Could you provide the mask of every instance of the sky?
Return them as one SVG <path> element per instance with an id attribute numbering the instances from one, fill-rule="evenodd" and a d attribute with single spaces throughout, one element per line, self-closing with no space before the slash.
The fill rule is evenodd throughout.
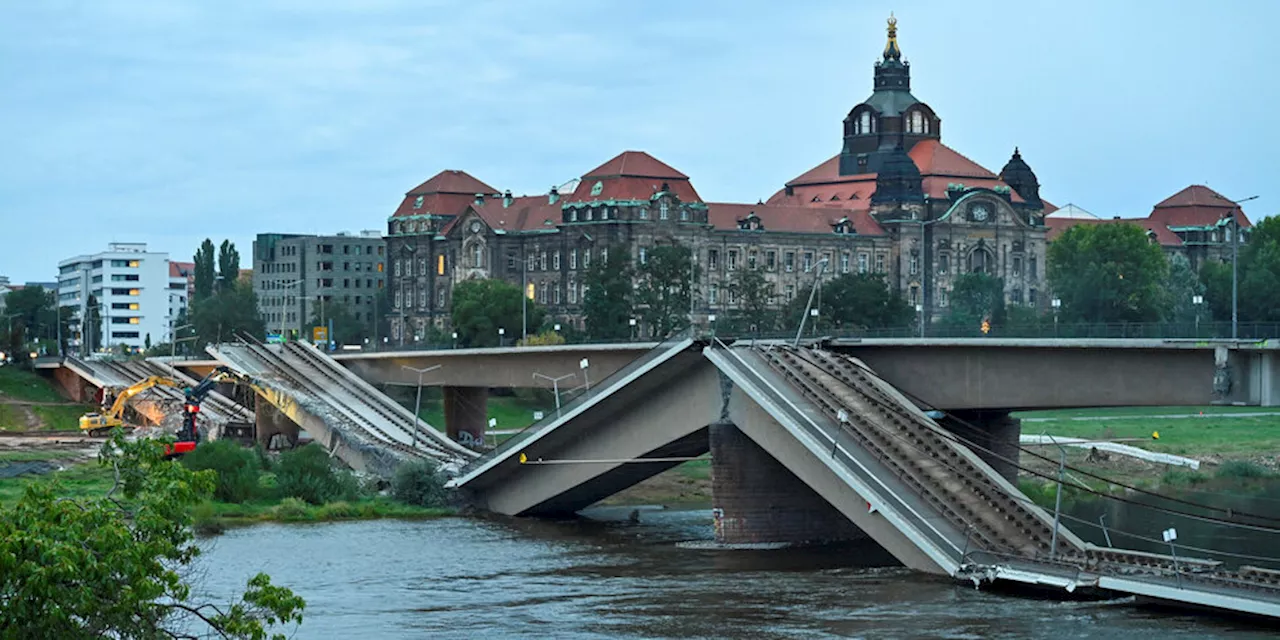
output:
<path id="1" fill-rule="evenodd" d="M 442 169 L 462 169 L 499 189 L 540 194 L 597 166 L 625 149 L 645 150 L 685 173 L 708 201 L 755 202 L 839 151 L 842 118 L 871 94 L 872 66 L 883 50 L 887 15 L 898 17 L 900 47 L 912 65 L 912 93 L 942 117 L 944 143 L 997 172 L 1017 145 L 1040 179 L 1042 196 L 1060 206 L 1071 202 L 1101 216 L 1145 217 L 1153 205 L 1189 184 L 1206 184 L 1233 200 L 1258 195 L 1244 207 L 1252 219 L 1280 212 L 1280 123 L 1276 122 L 1279 1 L 1036 0 L 762 1 L 437 0 L 43 0 L 0 4 L 0 273 L 16 283 L 55 280 L 58 260 L 104 250 L 108 242 L 139 242 L 188 262 L 202 238 L 232 239 L 248 268 L 254 234 L 381 230 L 405 192 Z"/>

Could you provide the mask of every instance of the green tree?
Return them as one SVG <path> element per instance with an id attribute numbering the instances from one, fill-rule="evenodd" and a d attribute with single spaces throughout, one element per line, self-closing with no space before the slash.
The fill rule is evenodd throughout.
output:
<path id="1" fill-rule="evenodd" d="M 198 338 L 194 349 L 199 350 L 204 345 L 229 340 L 239 333 L 245 333 L 256 337 L 264 335 L 264 324 L 258 313 L 257 298 L 249 283 L 236 281 L 232 285 L 223 287 L 211 297 L 194 302 L 191 307 L 190 316 L 193 331 Z"/>
<path id="2" fill-rule="evenodd" d="M 674 244 L 657 246 L 647 250 L 644 262 L 637 267 L 639 286 L 636 292 L 636 300 L 639 313 L 652 337 L 663 338 L 688 326 L 689 321 L 690 299 L 692 287 L 692 258 L 690 248 Z"/>
<path id="3" fill-rule="evenodd" d="M 1238 258 L 1240 271 L 1238 299 L 1240 320 L 1251 322 L 1271 322 L 1280 321 L 1280 255 L 1280 217 L 1274 216 L 1262 220 L 1250 231 L 1248 243 L 1239 248 Z"/>
<path id="4" fill-rule="evenodd" d="M 218 275 L 221 289 L 233 285 L 239 281 L 240 256 L 234 244 L 228 240 L 224 239 L 219 248 L 217 259 Z"/>
<path id="5" fill-rule="evenodd" d="M 522 313 L 522 293 L 519 287 L 499 279 L 466 280 L 454 287 L 451 311 L 451 317 L 454 330 L 458 333 L 460 345 L 471 347 L 485 347 L 499 345 L 499 337 L 497 330 L 502 327 L 505 331 L 504 338 L 506 344 L 514 344 L 521 336 L 524 320 Z M 545 311 L 531 300 L 527 304 L 527 325 L 531 333 L 539 329 L 543 322 Z"/>
<path id="6" fill-rule="evenodd" d="M 758 269 L 743 269 L 737 271 L 729 286 L 729 290 L 735 298 L 738 308 L 729 314 L 729 325 L 733 330 L 754 333 L 766 333 L 772 331 L 776 326 L 778 315 L 774 300 L 774 287 Z"/>
<path id="7" fill-rule="evenodd" d="M 1208 308 L 1208 317 L 1218 321 L 1229 321 L 1231 317 L 1232 271 L 1231 264 L 1218 261 L 1206 261 L 1201 264 L 1199 278 L 1205 289 L 1205 302 Z"/>
<path id="8" fill-rule="evenodd" d="M 191 303 L 202 301 L 210 297 L 213 293 L 216 274 L 215 269 L 214 245 L 210 239 L 206 238 L 202 243 L 193 257 L 194 265 L 194 295 Z"/>
<path id="9" fill-rule="evenodd" d="M 599 340 L 626 339 L 631 336 L 628 322 L 633 313 L 634 276 L 629 254 L 625 246 L 620 245 L 607 248 L 608 260 L 601 259 L 587 272 L 584 281 L 583 309 L 587 333 L 591 338 Z"/>
<path id="10" fill-rule="evenodd" d="M 992 327 L 1004 326 L 1006 319 L 1006 312 L 1003 280 L 984 273 L 967 273 L 957 277 L 953 282 L 950 298 L 950 309 L 946 322 L 953 326 L 976 332 L 980 330 L 983 320 L 987 320 Z"/>
<path id="11" fill-rule="evenodd" d="M 1155 322 L 1162 318 L 1167 297 L 1162 288 L 1168 271 L 1168 263 L 1160 246 L 1149 241 L 1146 230 L 1137 225 L 1123 224 L 1079 225 L 1071 228 L 1048 247 L 1048 275 L 1053 291 L 1062 301 L 1061 315 L 1067 320 L 1086 322 Z"/>
<path id="12" fill-rule="evenodd" d="M 161 444 L 148 438 L 129 442 L 118 431 L 100 451 L 101 464 L 114 469 L 118 482 L 105 496 L 97 498 L 60 498 L 58 482 L 30 484 L 17 503 L 0 511 L 0 638 L 154 638 L 211 636 L 263 640 L 280 625 L 300 624 L 305 602 L 287 588 L 271 584 L 269 576 L 260 573 L 248 581 L 247 588 L 238 601 L 221 607 L 192 601 L 192 589 L 183 577 L 201 551 L 193 543 L 191 507 L 211 496 L 213 472 L 196 472 L 163 459 Z M 271 639 L 286 638 L 284 633 L 272 633 Z"/>
<path id="13" fill-rule="evenodd" d="M 813 304 L 819 311 L 815 332 L 833 329 L 843 332 L 848 332 L 866 329 L 905 326 L 913 320 L 913 313 L 907 304 L 896 292 L 889 289 L 884 275 L 871 273 L 859 274 L 841 274 L 821 284 Z M 784 310 L 783 322 L 793 330 L 797 327 L 804 312 L 812 286 L 812 281 L 799 290 L 797 294 Z"/>
<path id="14" fill-rule="evenodd" d="M 1163 288 L 1167 296 L 1165 308 L 1169 311 L 1167 319 L 1177 322 L 1194 322 L 1198 314 L 1205 311 L 1193 303 L 1194 296 L 1206 294 L 1206 288 L 1186 257 L 1178 252 L 1169 257 L 1169 268 Z"/>
<path id="15" fill-rule="evenodd" d="M 334 332 L 329 338 L 338 345 L 355 344 L 360 344 L 365 337 L 369 337 L 371 325 L 356 319 L 354 313 L 348 304 L 335 300 L 325 301 L 323 308 L 324 315 L 322 318 L 320 305 L 315 305 L 310 323 L 311 327 L 326 326 L 332 326 Z"/>

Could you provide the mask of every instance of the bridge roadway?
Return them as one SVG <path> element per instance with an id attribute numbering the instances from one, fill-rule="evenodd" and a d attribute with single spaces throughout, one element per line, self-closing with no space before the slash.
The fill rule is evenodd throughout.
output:
<path id="1" fill-rule="evenodd" d="M 404 408 L 310 345 L 298 342 L 283 345 L 225 344 L 210 348 L 210 352 L 220 361 L 255 379 L 259 396 L 352 468 L 389 476 L 399 462 L 406 459 L 423 458 L 435 460 L 447 469 L 454 468 L 477 456 L 475 452 L 449 439 Z"/>
<path id="2" fill-rule="evenodd" d="M 829 350 L 862 359 L 893 386 L 935 408 L 950 410 L 1009 410 L 1117 406 L 1198 406 L 1217 403 L 1280 406 L 1280 341 L 1223 341 L 1100 339 L 925 339 L 836 339 L 824 343 Z M 424 380 L 424 384 L 451 387 L 506 388 L 551 387 L 550 381 L 532 374 L 554 377 L 575 373 L 574 385 L 583 385 L 582 358 L 590 362 L 584 376 L 601 380 L 655 346 L 655 342 L 334 354 L 333 358 L 370 383 L 415 384 L 417 377 L 404 366 L 420 369 L 441 364 L 441 370 Z M 216 361 L 187 361 L 174 364 L 198 376 L 216 366 Z M 785 344 L 786 341 L 756 341 L 760 345 Z"/>
<path id="3" fill-rule="evenodd" d="M 980 457 L 939 426 L 859 359 L 834 352 L 769 345 L 727 347 L 722 343 L 701 344 L 689 339 L 664 344 L 575 400 L 561 411 L 468 465 L 450 482 L 480 507 L 511 515 L 539 515 L 572 512 L 672 465 L 672 452 L 696 455 L 707 449 L 701 430 L 718 423 L 731 423 L 875 542 L 908 567 L 979 584 L 1001 580 L 1054 588 L 1128 593 L 1174 602 L 1280 617 L 1280 573 L 1248 567 L 1228 569 L 1220 563 L 1092 546 L 1059 526 Z"/>

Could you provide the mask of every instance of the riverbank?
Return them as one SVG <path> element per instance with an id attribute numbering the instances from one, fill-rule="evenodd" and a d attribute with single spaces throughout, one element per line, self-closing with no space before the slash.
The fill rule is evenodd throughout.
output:
<path id="1" fill-rule="evenodd" d="M 97 410 L 94 406 L 66 401 L 48 380 L 33 372 L 10 366 L 0 367 L 0 432 L 11 431 L 51 431 L 77 429 L 80 416 Z"/>
<path id="2" fill-rule="evenodd" d="M 289 497 L 256 499 L 240 503 L 234 503 L 211 500 L 194 506 L 191 511 L 197 530 L 204 533 L 214 533 L 225 528 L 267 522 L 321 522 L 386 518 L 401 519 L 419 519 L 454 515 L 456 510 L 449 508 L 432 508 L 409 505 L 380 494 L 351 500 L 340 500 L 318 505 Z M 90 498 L 104 496 L 115 482 L 113 470 L 99 466 L 97 462 L 77 451 L 0 451 L 0 508 L 13 506 L 20 498 L 29 484 L 56 481 L 60 484 L 59 495 L 69 498 Z M 4 472 L 28 469 L 35 472 L 15 476 Z"/>

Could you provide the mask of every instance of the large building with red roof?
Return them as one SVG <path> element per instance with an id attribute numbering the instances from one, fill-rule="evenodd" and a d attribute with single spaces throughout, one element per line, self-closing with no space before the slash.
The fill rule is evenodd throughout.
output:
<path id="1" fill-rule="evenodd" d="M 1186 256 L 1194 270 L 1198 270 L 1205 261 L 1224 261 L 1230 259 L 1231 244 L 1237 225 L 1240 231 L 1239 242 L 1244 242 L 1252 225 L 1239 204 L 1203 185 L 1191 185 L 1158 203 L 1146 218 L 1128 218 L 1114 217 L 1110 219 L 1084 217 L 1051 215 L 1046 218 L 1048 229 L 1047 240 L 1051 242 L 1071 227 L 1081 224 L 1134 224 L 1145 229 L 1151 241 L 1160 244 L 1169 255 L 1180 254 Z"/>
<path id="2" fill-rule="evenodd" d="M 651 247 L 677 243 L 692 248 L 700 283 L 694 297 L 694 322 L 705 322 L 710 314 L 732 312 L 738 303 L 730 286 L 738 270 L 762 270 L 779 305 L 807 290 L 816 275 L 878 272 L 912 304 L 931 316 L 944 313 L 955 276 L 976 271 L 1003 277 L 1010 303 L 1042 305 L 1046 212 L 1054 208 L 1040 199 L 1038 180 L 1017 149 L 999 174 L 987 169 L 942 143 L 940 116 L 910 93 L 910 68 L 897 44 L 895 20 L 890 19 L 886 48 L 874 71 L 872 95 L 845 116 L 839 153 L 784 184 L 766 203 L 721 203 L 704 201 L 687 175 L 643 151 L 625 151 L 559 189 L 535 196 L 514 196 L 459 170 L 442 171 L 409 191 L 386 224 L 392 307 L 392 339 L 424 335 L 427 325 L 442 326 L 449 316 L 451 285 L 472 278 L 501 278 L 523 286 L 560 322 L 580 325 L 585 272 L 613 246 L 623 244 L 640 263 Z"/>

